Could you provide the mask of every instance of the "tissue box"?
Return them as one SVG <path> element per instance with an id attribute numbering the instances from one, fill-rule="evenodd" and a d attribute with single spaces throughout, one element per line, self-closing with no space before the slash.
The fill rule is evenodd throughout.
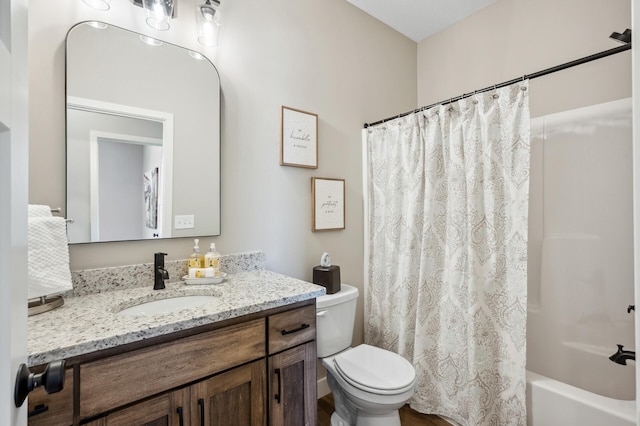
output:
<path id="1" fill-rule="evenodd" d="M 341 286 L 340 271 L 339 266 L 333 265 L 327 267 L 319 266 L 313 267 L 313 283 L 324 286 L 327 294 L 332 294 L 340 291 Z"/>

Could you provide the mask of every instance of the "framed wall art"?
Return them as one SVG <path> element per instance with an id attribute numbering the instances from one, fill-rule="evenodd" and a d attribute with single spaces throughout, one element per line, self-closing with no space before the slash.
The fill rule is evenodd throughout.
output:
<path id="1" fill-rule="evenodd" d="M 318 118 L 317 114 L 311 113 L 288 107 L 282 105 L 281 110 L 281 127 L 280 150 L 280 165 L 309 168 L 318 168 Z"/>
<path id="2" fill-rule="evenodd" d="M 345 229 L 345 179 L 319 178 L 312 177 L 312 231 L 341 230 Z"/>

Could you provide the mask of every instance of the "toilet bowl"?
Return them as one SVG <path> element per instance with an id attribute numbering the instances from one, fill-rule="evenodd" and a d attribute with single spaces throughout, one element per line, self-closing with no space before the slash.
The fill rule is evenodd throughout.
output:
<path id="1" fill-rule="evenodd" d="M 399 355 L 386 350 L 365 344 L 350 348 L 353 329 L 358 289 L 342 283 L 341 290 L 334 294 L 322 296 L 317 299 L 317 343 L 318 355 L 327 371 L 327 381 L 334 398 L 335 411 L 331 418 L 331 426 L 400 426 L 398 410 L 413 396 L 415 381 L 415 370 L 409 362 Z"/>

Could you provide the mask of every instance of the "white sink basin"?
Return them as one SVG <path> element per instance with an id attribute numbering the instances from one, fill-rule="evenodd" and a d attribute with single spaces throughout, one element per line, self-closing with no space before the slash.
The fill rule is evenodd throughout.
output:
<path id="1" fill-rule="evenodd" d="M 197 307 L 207 304 L 214 300 L 216 296 L 204 295 L 192 295 L 188 296 L 179 296 L 158 300 L 138 304 L 117 312 L 117 315 L 130 316 L 140 316 L 166 314 Z"/>

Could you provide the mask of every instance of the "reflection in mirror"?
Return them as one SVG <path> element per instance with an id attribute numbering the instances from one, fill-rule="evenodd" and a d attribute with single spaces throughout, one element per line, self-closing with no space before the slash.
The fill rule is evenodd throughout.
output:
<path id="1" fill-rule="evenodd" d="M 112 26 L 81 23 L 71 29 L 67 37 L 67 205 L 66 216 L 75 220 L 68 225 L 69 242 L 76 243 L 220 235 L 220 89 L 217 71 L 207 59 L 184 48 L 160 42 L 149 43 L 147 37 Z"/>

